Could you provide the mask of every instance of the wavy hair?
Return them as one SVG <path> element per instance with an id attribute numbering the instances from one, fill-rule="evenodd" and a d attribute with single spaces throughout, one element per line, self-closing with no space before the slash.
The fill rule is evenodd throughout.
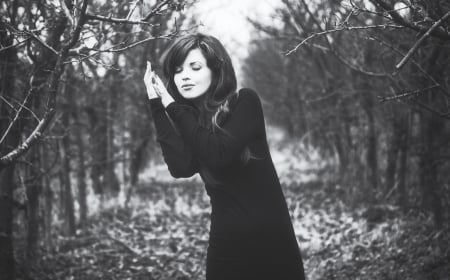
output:
<path id="1" fill-rule="evenodd" d="M 162 62 L 163 72 L 168 81 L 167 87 L 168 91 L 177 102 L 189 105 L 194 106 L 193 102 L 182 97 L 177 88 L 174 81 L 174 77 L 177 67 L 183 64 L 189 52 L 194 49 L 199 49 L 206 59 L 208 68 L 212 71 L 212 82 L 204 95 L 199 109 L 199 124 L 214 131 L 220 130 L 231 137 L 224 129 L 220 128 L 231 113 L 231 105 L 238 98 L 236 75 L 229 55 L 220 41 L 216 38 L 212 36 L 199 33 L 185 35 L 177 39 L 169 48 L 163 56 Z M 251 157 L 250 152 L 247 146 L 241 154 L 240 159 L 241 163 L 246 164 Z"/>

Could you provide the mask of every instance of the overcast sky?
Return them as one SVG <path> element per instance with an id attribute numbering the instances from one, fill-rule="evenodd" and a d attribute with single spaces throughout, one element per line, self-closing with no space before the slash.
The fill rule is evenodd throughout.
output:
<path id="1" fill-rule="evenodd" d="M 272 21 L 271 15 L 279 0 L 198 0 L 193 8 L 196 18 L 204 24 L 200 29 L 200 31 L 210 34 L 218 38 L 225 46 L 232 57 L 239 81 L 240 62 L 248 53 L 248 45 L 251 38 L 251 34 L 255 32 L 250 23 L 245 19 L 248 17 L 259 21 L 268 22 Z"/>

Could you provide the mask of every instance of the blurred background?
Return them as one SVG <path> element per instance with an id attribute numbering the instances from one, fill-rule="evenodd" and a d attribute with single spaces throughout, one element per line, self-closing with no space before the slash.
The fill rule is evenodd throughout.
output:
<path id="1" fill-rule="evenodd" d="M 199 177 L 177 180 L 171 177 L 162 159 L 142 79 L 148 59 L 161 75 L 160 56 L 176 36 L 199 31 L 216 36 L 229 51 L 238 75 L 239 87 L 255 88 L 262 100 L 271 152 L 288 204 L 309 279 L 449 279 L 450 271 L 450 162 L 450 5 L 447 1 L 395 0 L 137 0 L 133 1 L 79 0 L 0 0 L 0 279 L 204 279 L 209 224 L 209 201 Z"/>

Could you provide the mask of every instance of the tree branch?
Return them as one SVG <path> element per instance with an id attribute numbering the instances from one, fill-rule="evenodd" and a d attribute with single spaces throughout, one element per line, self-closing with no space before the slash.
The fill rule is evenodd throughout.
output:
<path id="1" fill-rule="evenodd" d="M 379 102 L 383 103 L 389 101 L 397 100 L 405 98 L 409 98 L 414 97 L 424 92 L 425 91 L 433 89 L 439 87 L 438 85 L 433 85 L 428 87 L 420 89 L 419 89 L 412 91 L 408 91 L 401 93 L 396 94 L 393 96 L 387 96 L 389 97 L 382 96 L 378 96 Z"/>
<path id="2" fill-rule="evenodd" d="M 89 0 L 83 0 L 82 6 L 80 11 L 80 15 L 76 26 L 74 32 L 73 32 L 71 37 L 72 37 L 68 44 L 64 47 L 64 52 L 68 52 L 68 50 L 72 48 L 78 41 L 80 36 L 81 31 L 86 20 L 86 12 Z"/>
<path id="3" fill-rule="evenodd" d="M 34 76 L 31 76 L 29 84 L 30 84 L 30 88 L 23 102 L 20 107 L 16 112 L 16 114 L 14 118 L 10 123 L 8 127 L 0 140 L 0 146 L 6 138 L 9 133 L 9 132 L 14 125 L 18 119 L 23 108 L 24 108 L 27 101 L 32 92 L 33 86 L 32 88 L 33 79 L 34 81 Z"/>
<path id="4" fill-rule="evenodd" d="M 167 0 L 163 1 L 156 7 L 151 11 L 150 11 L 148 15 L 144 17 L 143 21 L 147 21 L 153 16 L 161 10 L 163 6 L 167 5 L 173 0 Z"/>
<path id="5" fill-rule="evenodd" d="M 60 53 L 57 51 L 45 42 L 42 40 L 36 35 L 33 32 L 29 31 L 25 31 L 25 33 L 32 37 L 34 39 L 40 44 L 44 47 L 51 51 L 52 52 L 57 55 Z"/>
<path id="6" fill-rule="evenodd" d="M 374 4 L 379 6 L 386 12 L 390 15 L 392 20 L 396 23 L 414 30 L 420 32 L 427 32 L 428 30 L 427 28 L 406 20 L 393 8 L 393 6 L 387 3 L 382 0 L 369 0 Z M 450 32 L 438 29 L 434 29 L 430 34 L 436 37 L 446 40 L 450 40 Z"/>
<path id="7" fill-rule="evenodd" d="M 450 97 L 450 94 L 442 84 L 437 81 L 418 63 L 413 59 L 412 62 L 419 70 L 421 72 L 431 81 L 434 83 L 432 84 L 438 85 L 438 86 L 442 93 L 448 97 Z M 404 56 L 404 54 L 399 50 L 393 46 L 376 37 L 372 36 L 369 37 L 377 41 L 395 52 L 400 55 Z"/>
<path id="8" fill-rule="evenodd" d="M 159 24 L 154 24 L 150 23 L 147 21 L 141 20 L 135 21 L 127 19 L 115 18 L 114 18 L 110 16 L 107 17 L 103 16 L 88 14 L 86 14 L 86 20 L 95 20 L 113 23 L 122 24 L 143 24 L 151 26 L 159 26 Z"/>
<path id="9" fill-rule="evenodd" d="M 304 39 L 291 50 L 286 53 L 287 56 L 290 55 L 295 52 L 304 44 L 310 40 L 316 37 L 325 35 L 342 31 L 362 30 L 367 29 L 385 29 L 390 28 L 399 29 L 406 28 L 403 26 L 387 24 L 385 25 L 379 25 L 357 26 L 339 26 L 335 29 L 325 30 L 321 32 L 317 32 L 310 35 Z"/>
<path id="10" fill-rule="evenodd" d="M 99 49 L 85 48 L 78 50 L 73 50 L 69 51 L 69 55 L 83 55 L 82 53 L 84 51 L 96 51 L 93 53 L 88 55 L 84 55 L 84 57 L 81 58 L 76 60 L 70 60 L 63 63 L 66 64 L 74 62 L 80 62 L 84 60 L 89 59 L 96 55 L 100 53 L 109 53 L 122 52 L 135 47 L 146 42 L 157 39 L 168 39 L 174 36 L 179 32 L 175 31 L 171 33 L 163 36 L 155 37 L 150 37 L 130 44 L 124 47 L 116 49 L 114 48 L 127 44 L 127 42 L 122 42 L 117 45 L 109 47 L 110 48 L 104 49 Z"/>
<path id="11" fill-rule="evenodd" d="M 22 41 L 19 41 L 15 44 L 10 45 L 2 48 L 1 47 L 0 52 L 7 50 L 11 48 L 14 48 L 23 44 L 29 41 L 30 39 L 31 38 L 27 38 Z"/>
<path id="12" fill-rule="evenodd" d="M 6 155 L 0 158 L 0 166 L 5 166 L 11 163 L 18 158 L 24 154 L 32 145 L 42 137 L 42 132 L 47 128 L 53 117 L 55 110 L 48 110 L 44 115 L 42 119 L 31 134 L 27 138 L 24 142 L 12 151 Z"/>
<path id="13" fill-rule="evenodd" d="M 396 70 L 394 74 L 398 73 L 405 64 L 410 58 L 417 50 L 418 48 L 423 42 L 427 37 L 429 37 L 432 32 L 441 25 L 446 19 L 450 17 L 450 11 L 448 11 L 442 18 L 435 22 L 431 28 L 429 28 L 427 32 L 421 36 L 421 37 L 413 46 L 408 52 L 404 58 L 395 66 Z"/>

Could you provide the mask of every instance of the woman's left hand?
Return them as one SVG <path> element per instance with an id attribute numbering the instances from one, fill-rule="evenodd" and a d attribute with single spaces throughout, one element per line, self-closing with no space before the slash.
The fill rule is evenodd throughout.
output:
<path id="1" fill-rule="evenodd" d="M 157 74 L 153 72 L 154 78 L 153 80 L 152 78 L 153 86 L 153 87 L 158 95 L 161 99 L 163 106 L 166 107 L 171 103 L 175 101 L 174 100 L 173 97 L 169 94 L 164 84 Z"/>

